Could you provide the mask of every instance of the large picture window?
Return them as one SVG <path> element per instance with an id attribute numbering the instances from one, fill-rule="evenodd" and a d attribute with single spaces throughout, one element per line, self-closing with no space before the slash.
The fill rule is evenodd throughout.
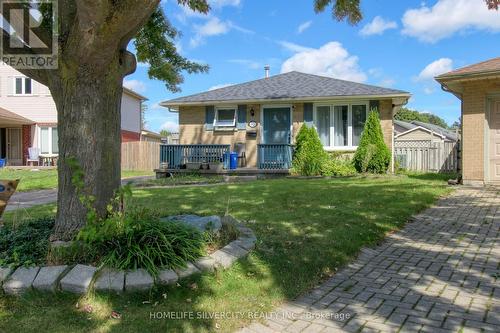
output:
<path id="1" fill-rule="evenodd" d="M 325 148 L 334 150 L 337 149 L 356 149 L 359 143 L 364 126 L 367 117 L 368 103 L 344 103 L 346 104 L 322 105 L 316 105 L 314 116 L 314 123 L 319 135 L 321 141 Z"/>

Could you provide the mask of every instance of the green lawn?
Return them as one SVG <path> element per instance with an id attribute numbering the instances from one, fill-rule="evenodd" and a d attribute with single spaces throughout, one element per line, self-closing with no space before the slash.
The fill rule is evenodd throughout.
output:
<path id="1" fill-rule="evenodd" d="M 196 288 L 188 281 L 181 281 L 179 286 L 157 289 L 152 292 L 118 296 L 101 294 L 82 297 L 64 294 L 51 295 L 32 292 L 20 298 L 0 296 L 0 331 L 49 332 L 189 332 L 230 331 L 249 323 L 248 314 L 270 310 L 284 301 L 298 296 L 328 277 L 354 257 L 362 246 L 378 244 L 386 233 L 401 227 L 411 215 L 429 206 L 439 197 L 450 192 L 443 180 L 431 176 L 379 176 L 336 179 L 280 179 L 205 187 L 187 187 L 163 189 L 135 189 L 135 203 L 152 207 L 164 214 L 194 213 L 199 214 L 222 214 L 229 212 L 254 230 L 258 239 L 257 248 L 247 259 L 241 260 L 229 270 L 195 278 Z M 208 317 L 216 312 L 244 313 L 233 319 L 150 319 L 150 312 L 194 311 L 193 316 L 203 315 Z M 14 219 L 20 219 L 26 212 L 33 216 L 53 214 L 54 205 L 47 205 L 18 214 Z M 110 319 L 110 313 L 114 310 L 122 314 L 122 319 Z M 16 212 L 8 212 L 4 218 L 11 222 Z M 90 314 L 81 310 L 87 304 L 94 308 Z"/>
<path id="2" fill-rule="evenodd" d="M 0 179 L 21 179 L 17 191 L 26 191 L 57 188 L 57 169 L 43 170 L 18 170 L 5 168 L 0 170 Z M 153 175 L 153 171 L 122 171 L 122 178 L 137 176 Z"/>

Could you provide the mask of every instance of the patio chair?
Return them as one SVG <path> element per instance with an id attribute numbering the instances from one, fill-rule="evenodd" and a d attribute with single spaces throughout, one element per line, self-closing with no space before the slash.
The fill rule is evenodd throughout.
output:
<path id="1" fill-rule="evenodd" d="M 241 159 L 241 163 L 239 163 L 237 164 L 241 164 L 242 167 L 246 167 L 246 144 L 241 142 L 235 144 L 235 151 L 238 155 L 238 163 Z"/>
<path id="2" fill-rule="evenodd" d="M 31 147 L 29 148 L 28 149 L 28 157 L 26 161 L 28 166 L 34 166 L 34 163 L 36 163 L 38 167 L 40 164 L 39 158 L 40 153 L 40 149 L 36 147 Z"/>

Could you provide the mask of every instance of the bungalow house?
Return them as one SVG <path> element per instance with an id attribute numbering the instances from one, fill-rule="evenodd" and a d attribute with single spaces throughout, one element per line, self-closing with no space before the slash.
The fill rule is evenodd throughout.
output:
<path id="1" fill-rule="evenodd" d="M 500 184 L 500 57 L 468 66 L 441 75 L 435 78 L 442 86 L 443 90 L 451 93 L 461 100 L 462 104 L 461 114 L 462 118 L 462 176 L 464 184 Z"/>
<path id="2" fill-rule="evenodd" d="M 357 148 L 368 112 L 372 109 L 379 110 L 385 142 L 391 149 L 393 145 L 393 116 L 400 106 L 405 104 L 410 96 L 408 92 L 319 76 L 294 71 L 265 78 L 162 102 L 161 105 L 179 113 L 179 145 L 223 145 L 230 150 L 244 151 L 246 166 L 263 169 L 287 169 L 290 165 L 292 145 L 301 126 L 307 124 L 315 126 L 325 149 L 331 151 L 353 151 Z M 178 168 L 180 159 L 175 157 L 175 163 L 169 162 L 169 168 Z"/>
<path id="3" fill-rule="evenodd" d="M 458 142 L 458 134 L 453 131 L 443 128 L 439 126 L 418 121 L 407 122 L 399 120 L 394 120 L 394 125 L 395 141 L 430 141 L 435 143 L 446 142 Z"/>
<path id="4" fill-rule="evenodd" d="M 26 76 L 4 63 L 0 63 L 0 158 L 7 158 L 7 165 L 25 165 L 28 155 L 28 151 L 30 147 L 38 148 L 41 155 L 50 163 L 58 154 L 57 110 L 48 88 Z M 121 134 L 122 142 L 139 141 L 141 137 L 141 105 L 146 98 L 131 90 L 124 88 L 122 99 L 121 118 Z"/>

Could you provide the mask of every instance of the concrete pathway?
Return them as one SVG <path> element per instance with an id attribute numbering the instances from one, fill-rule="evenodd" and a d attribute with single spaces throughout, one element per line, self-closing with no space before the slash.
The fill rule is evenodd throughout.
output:
<path id="1" fill-rule="evenodd" d="M 382 245 L 376 248 L 364 250 L 355 261 L 332 278 L 305 295 L 284 305 L 271 314 L 264 324 L 254 323 L 240 332 L 434 332 L 500 332 L 500 189 L 476 189 L 460 188 L 451 196 L 441 200 L 433 207 L 420 214 L 400 232 L 390 235 Z"/>
<path id="2" fill-rule="evenodd" d="M 52 203 L 57 201 L 57 189 L 48 189 L 46 190 L 38 190 L 23 192 L 17 192 L 12 196 L 6 209 L 6 211 L 10 211 L 22 208 L 29 208 L 38 205 L 47 204 Z M 154 176 L 139 176 L 135 177 L 122 178 L 122 186 L 130 182 L 138 182 L 150 179 L 154 179 Z"/>

